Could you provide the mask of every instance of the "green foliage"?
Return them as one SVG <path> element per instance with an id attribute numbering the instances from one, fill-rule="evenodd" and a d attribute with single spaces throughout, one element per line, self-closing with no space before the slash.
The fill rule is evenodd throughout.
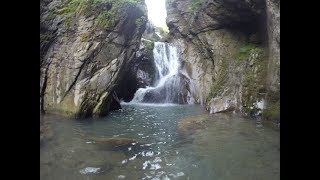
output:
<path id="1" fill-rule="evenodd" d="M 111 27 L 115 25 L 116 17 L 117 16 L 115 16 L 109 11 L 105 11 L 100 14 L 99 15 L 97 18 L 97 25 L 102 28 L 106 28 Z"/>
<path id="2" fill-rule="evenodd" d="M 139 17 L 141 18 L 136 19 L 135 23 L 138 28 L 140 28 L 142 24 L 144 24 L 147 20 L 148 19 L 144 16 Z"/>
<path id="3" fill-rule="evenodd" d="M 64 23 L 64 24 L 66 27 L 70 27 L 72 26 L 74 17 L 76 17 L 82 15 L 90 15 L 91 10 L 92 8 L 91 6 L 92 0 L 86 1 L 88 0 L 66 0 L 61 3 L 60 8 L 56 9 L 50 11 L 48 16 L 48 20 L 54 19 L 57 15 L 58 16 L 65 18 Z"/>
<path id="4" fill-rule="evenodd" d="M 49 11 L 48 15 L 46 19 L 48 20 L 52 20 L 56 18 L 57 14 L 56 15 L 55 11 Z"/>
<path id="5" fill-rule="evenodd" d="M 87 17 L 97 13 L 96 24 L 102 28 L 106 28 L 114 26 L 118 18 L 118 14 L 121 14 L 120 10 L 125 6 L 133 6 L 140 2 L 139 0 L 65 0 L 58 8 L 50 11 L 47 20 L 51 20 L 58 16 L 65 18 L 64 23 L 65 27 L 71 27 L 73 22 L 74 18 L 83 15 Z M 105 7 L 109 7 L 106 10 Z"/>
<path id="6" fill-rule="evenodd" d="M 204 0 L 192 0 L 191 9 L 194 13 L 195 12 L 198 11 L 200 7 L 201 7 L 204 2 Z"/>
<path id="7" fill-rule="evenodd" d="M 240 48 L 238 52 L 235 54 L 234 58 L 237 60 L 247 60 L 251 57 L 256 57 L 261 56 L 264 52 L 265 51 L 261 48 L 255 46 L 257 45 L 252 44 L 248 44 Z"/>
<path id="8" fill-rule="evenodd" d="M 255 48 L 255 45 L 251 44 L 248 44 L 240 48 L 238 52 L 235 55 L 235 59 L 237 60 L 241 60 L 248 59 L 248 57 L 250 53 L 251 50 Z"/>
<path id="9" fill-rule="evenodd" d="M 257 111 L 257 109 L 256 108 L 252 108 L 254 103 L 258 100 L 257 99 L 265 98 L 266 88 L 265 86 L 267 70 L 267 59 L 262 48 L 256 47 L 252 48 L 254 49 L 250 49 L 246 58 L 247 59 L 248 59 L 250 63 L 253 63 L 251 65 L 246 67 L 244 75 L 243 84 L 242 102 L 244 107 L 244 111 L 250 115 L 255 115 Z"/>
<path id="10" fill-rule="evenodd" d="M 97 6 L 107 1 L 105 0 L 92 0 L 92 5 Z"/>
<path id="11" fill-rule="evenodd" d="M 280 102 L 278 102 L 270 104 L 267 108 L 263 110 L 262 115 L 263 118 L 269 120 L 280 120 Z"/>
<path id="12" fill-rule="evenodd" d="M 211 100 L 211 99 L 215 97 L 219 94 L 222 93 L 223 88 L 225 83 L 227 79 L 228 69 L 228 62 L 224 59 L 221 64 L 216 80 L 211 88 L 210 92 L 206 100 L 207 102 Z"/>
<path id="13" fill-rule="evenodd" d="M 118 14 L 120 14 L 120 10 L 126 6 L 133 6 L 138 4 L 139 0 L 105 0 L 105 2 L 109 4 L 111 6 L 111 10 L 107 10 L 99 14 L 99 15 L 97 18 L 97 25 L 102 28 L 106 28 L 110 27 L 115 26 L 116 22 L 119 18 Z M 96 0 L 99 5 L 98 1 L 99 2 L 103 1 L 101 0 Z M 142 19 L 141 20 L 142 22 Z"/>
<path id="14" fill-rule="evenodd" d="M 66 18 L 64 22 L 64 25 L 67 27 L 71 27 L 72 25 L 73 20 L 70 16 Z"/>
<path id="15" fill-rule="evenodd" d="M 144 52 L 145 57 L 146 57 L 151 60 L 152 58 L 153 60 L 153 53 L 154 45 L 154 41 L 149 39 L 145 39 L 145 41 L 143 38 L 142 43 L 144 46 L 143 52 Z"/>
<path id="16" fill-rule="evenodd" d="M 152 51 L 154 47 L 154 42 L 146 41 L 144 43 L 147 50 Z"/>
<path id="17" fill-rule="evenodd" d="M 268 91 L 268 92 L 266 96 L 267 104 L 266 109 L 264 109 L 262 113 L 262 117 L 267 120 L 270 120 L 275 121 L 280 120 L 280 91 Z"/>
<path id="18" fill-rule="evenodd" d="M 83 34 L 80 36 L 81 40 L 80 38 L 81 42 L 88 42 L 91 36 L 91 32 L 88 32 Z"/>

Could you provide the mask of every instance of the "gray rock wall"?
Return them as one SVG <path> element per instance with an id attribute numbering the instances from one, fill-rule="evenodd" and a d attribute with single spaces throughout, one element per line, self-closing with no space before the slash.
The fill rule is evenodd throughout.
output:
<path id="1" fill-rule="evenodd" d="M 42 51 L 41 57 L 40 88 L 41 93 L 40 100 L 42 105 L 41 109 L 45 111 L 80 117 L 102 116 L 107 114 L 109 110 L 120 108 L 115 91 L 120 79 L 125 75 L 123 71 L 124 67 L 132 61 L 139 47 L 141 36 L 145 29 L 145 20 L 146 12 L 144 3 L 142 1 L 137 3 L 128 3 L 125 1 L 114 1 L 110 3 L 103 3 L 96 5 L 86 3 L 80 4 L 72 5 L 72 0 L 68 3 L 64 3 L 58 0 L 54 0 L 49 3 L 43 5 L 42 9 L 41 20 L 42 32 L 41 36 L 47 36 L 51 37 L 48 44 L 41 41 L 42 46 L 40 48 Z M 114 13 L 110 17 L 108 13 Z M 116 12 L 113 8 L 118 8 Z"/>
<path id="2" fill-rule="evenodd" d="M 239 112 L 245 115 L 261 115 L 267 107 L 269 99 L 267 95 L 271 89 L 279 94 L 279 88 L 272 88 L 272 86 L 279 87 L 280 70 L 279 65 L 280 60 L 278 55 L 280 48 L 277 43 L 279 39 L 279 12 L 274 2 L 261 0 L 244 1 L 238 0 L 167 0 L 167 13 L 168 11 L 167 23 L 170 29 L 170 36 L 167 40 L 180 47 L 181 52 L 180 56 L 183 62 L 182 72 L 187 79 L 187 89 L 189 93 L 189 102 L 204 104 L 211 114 L 224 111 L 234 111 Z"/>

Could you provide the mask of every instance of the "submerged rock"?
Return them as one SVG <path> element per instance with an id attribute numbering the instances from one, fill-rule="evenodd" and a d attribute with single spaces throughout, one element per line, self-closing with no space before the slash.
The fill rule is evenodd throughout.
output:
<path id="1" fill-rule="evenodd" d="M 183 136 L 187 136 L 192 134 L 196 132 L 195 131 L 199 129 L 203 129 L 206 127 L 206 123 L 208 120 L 208 115 L 199 115 L 197 116 L 193 116 L 184 118 L 179 121 L 178 124 L 177 129 L 178 127 L 178 133 Z"/>

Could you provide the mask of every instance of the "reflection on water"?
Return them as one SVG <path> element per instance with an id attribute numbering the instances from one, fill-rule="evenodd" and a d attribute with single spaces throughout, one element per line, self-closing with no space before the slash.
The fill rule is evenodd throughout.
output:
<path id="1" fill-rule="evenodd" d="M 182 118 L 205 113 L 200 106 L 190 105 L 180 105 L 164 107 L 158 106 L 124 105 L 123 109 L 112 113 L 107 117 L 95 120 L 78 121 L 74 120 L 58 120 L 54 118 L 53 126 L 54 136 L 40 150 L 40 176 L 42 180 L 57 179 L 79 180 L 98 179 L 188 179 L 280 179 L 280 148 L 279 131 L 266 126 L 257 125 L 253 120 L 244 119 L 235 115 L 218 114 L 210 116 L 207 128 L 198 131 L 189 138 L 180 137 L 177 131 L 177 122 Z M 116 146 L 122 148 L 114 149 L 101 147 L 101 143 L 105 146 Z"/>

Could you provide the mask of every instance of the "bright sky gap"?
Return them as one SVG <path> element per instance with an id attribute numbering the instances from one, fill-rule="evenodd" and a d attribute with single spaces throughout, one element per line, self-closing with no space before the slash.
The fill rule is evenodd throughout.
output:
<path id="1" fill-rule="evenodd" d="M 166 27 L 166 16 L 167 16 L 165 4 L 165 0 L 145 0 L 146 6 L 147 4 L 148 12 L 148 18 L 152 23 L 153 24 L 157 27 Z"/>

